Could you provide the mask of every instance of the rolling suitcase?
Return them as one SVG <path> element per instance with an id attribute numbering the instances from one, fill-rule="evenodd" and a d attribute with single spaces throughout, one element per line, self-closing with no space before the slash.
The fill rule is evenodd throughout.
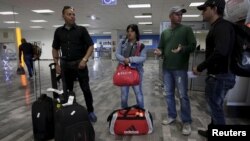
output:
<path id="1" fill-rule="evenodd" d="M 75 102 L 71 105 L 65 106 L 61 106 L 63 105 L 58 103 L 56 104 L 55 113 L 55 141 L 95 141 L 95 132 L 93 127 L 88 117 L 88 113 L 85 107 Z"/>
<path id="2" fill-rule="evenodd" d="M 32 111 L 31 109 L 32 115 L 32 120 L 34 139 L 36 141 L 44 141 L 49 140 L 54 138 L 54 104 L 53 99 L 49 97 L 45 94 L 41 94 L 41 89 L 40 70 L 40 63 L 38 59 L 38 71 L 36 71 L 35 66 L 35 60 L 34 62 L 33 69 L 35 82 L 34 80 L 34 90 L 36 98 L 36 100 L 32 105 Z M 38 72 L 39 86 L 39 98 L 37 98 L 37 78 L 36 76 Z"/>
<path id="3" fill-rule="evenodd" d="M 75 93 L 73 92 L 65 92 L 62 94 L 55 93 L 59 91 L 54 91 L 53 94 L 55 100 L 54 101 L 54 110 L 55 132 L 55 141 L 95 141 L 95 132 L 93 127 L 90 121 L 88 116 L 88 112 L 85 107 L 77 103 L 75 97 Z M 57 89 L 58 87 L 57 79 L 56 74 L 55 63 L 52 63 L 49 65 L 51 74 L 52 89 Z M 66 106 L 62 106 L 69 101 L 69 99 L 73 97 L 74 99 L 70 102 L 74 104 L 71 104 Z"/>

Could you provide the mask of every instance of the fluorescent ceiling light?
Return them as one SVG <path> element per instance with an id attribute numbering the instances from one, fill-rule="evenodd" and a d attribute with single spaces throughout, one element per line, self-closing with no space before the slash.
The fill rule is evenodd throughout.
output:
<path id="1" fill-rule="evenodd" d="M 137 24 L 144 25 L 151 25 L 153 23 L 151 22 L 140 22 Z"/>
<path id="2" fill-rule="evenodd" d="M 38 13 L 51 13 L 55 12 L 49 9 L 41 9 L 39 10 L 32 10 L 33 12 Z"/>
<path id="3" fill-rule="evenodd" d="M 30 28 L 44 28 L 41 26 L 30 26 Z"/>
<path id="4" fill-rule="evenodd" d="M 47 22 L 46 20 L 29 20 L 32 22 L 36 23 Z"/>
<path id="5" fill-rule="evenodd" d="M 8 27 L 9 29 L 13 29 L 17 27 Z"/>
<path id="6" fill-rule="evenodd" d="M 152 32 L 148 31 L 147 32 L 143 32 L 143 33 L 148 34 L 152 34 Z"/>
<path id="7" fill-rule="evenodd" d="M 64 25 L 62 25 L 53 25 L 53 27 L 60 27 Z"/>
<path id="8" fill-rule="evenodd" d="M 18 14 L 18 13 L 11 11 L 3 11 L 5 12 L 0 12 L 1 15 L 11 15 Z"/>
<path id="9" fill-rule="evenodd" d="M 127 6 L 129 7 L 127 8 L 150 8 L 151 6 L 151 4 L 132 4 Z"/>
<path id="10" fill-rule="evenodd" d="M 187 15 L 185 14 L 181 17 L 199 17 L 201 15 Z"/>
<path id="11" fill-rule="evenodd" d="M 194 7 L 204 4 L 204 2 L 194 2 L 189 5 L 190 7 Z"/>
<path id="12" fill-rule="evenodd" d="M 89 24 L 78 24 L 81 26 L 87 27 L 91 25 Z"/>
<path id="13" fill-rule="evenodd" d="M 89 33 L 90 35 L 94 35 L 96 33 L 90 32 Z"/>
<path id="14" fill-rule="evenodd" d="M 111 32 L 103 32 L 103 34 L 111 34 Z"/>
<path id="15" fill-rule="evenodd" d="M 153 16 L 151 15 L 138 15 L 134 16 L 134 18 L 151 18 Z"/>
<path id="16" fill-rule="evenodd" d="M 150 29 L 147 29 L 142 31 L 146 32 L 152 32 L 152 30 Z"/>
<path id="17" fill-rule="evenodd" d="M 4 21 L 4 23 L 10 24 L 19 23 L 21 22 L 15 21 Z"/>

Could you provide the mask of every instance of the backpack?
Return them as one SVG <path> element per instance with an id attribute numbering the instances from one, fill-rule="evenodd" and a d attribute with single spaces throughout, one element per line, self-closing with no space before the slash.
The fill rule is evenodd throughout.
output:
<path id="1" fill-rule="evenodd" d="M 229 68 L 231 71 L 233 73 L 238 76 L 246 77 L 250 77 L 250 28 L 244 25 L 234 24 L 233 25 L 235 32 L 235 42 L 232 51 L 229 64 Z"/>
<path id="2" fill-rule="evenodd" d="M 33 46 L 33 55 L 35 60 L 40 58 L 42 53 L 42 48 L 35 44 L 31 46 Z"/>

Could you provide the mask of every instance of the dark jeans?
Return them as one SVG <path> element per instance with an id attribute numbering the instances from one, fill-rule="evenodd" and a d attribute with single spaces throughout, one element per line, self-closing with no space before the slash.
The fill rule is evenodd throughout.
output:
<path id="1" fill-rule="evenodd" d="M 27 67 L 29 74 L 30 77 L 34 76 L 33 75 L 33 64 L 32 55 L 25 55 L 24 58 L 25 63 Z"/>
<path id="2" fill-rule="evenodd" d="M 82 89 L 86 104 L 88 112 L 93 112 L 94 110 L 93 105 L 93 101 L 92 94 L 90 90 L 89 81 L 88 70 L 87 66 L 83 69 L 78 69 L 78 66 L 81 60 L 73 61 L 67 61 L 61 60 L 61 71 L 63 84 L 63 88 L 64 92 L 67 91 L 73 91 L 74 83 L 74 82 L 77 77 L 81 88 Z"/>
<path id="3" fill-rule="evenodd" d="M 206 100 L 209 106 L 210 110 L 211 117 L 214 125 L 224 125 L 226 124 L 224 115 L 223 106 L 224 99 L 228 91 L 229 90 L 233 88 L 235 84 L 235 75 L 231 74 L 218 74 L 216 75 L 211 75 L 207 76 L 206 80 L 205 93 Z"/>

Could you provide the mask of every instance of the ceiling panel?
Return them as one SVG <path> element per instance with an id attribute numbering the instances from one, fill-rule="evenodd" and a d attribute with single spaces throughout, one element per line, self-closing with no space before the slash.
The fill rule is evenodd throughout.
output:
<path id="1" fill-rule="evenodd" d="M 91 32 L 94 31 L 95 33 L 100 34 L 104 31 L 110 31 L 114 29 L 125 30 L 128 24 L 134 23 L 136 24 L 140 21 L 152 21 L 154 25 L 139 25 L 140 30 L 148 29 L 152 29 L 154 34 L 159 34 L 159 26 L 161 21 L 168 21 L 168 12 L 170 8 L 175 5 L 181 5 L 187 8 L 188 14 L 200 14 L 200 12 L 194 8 L 189 8 L 188 6 L 193 0 L 117 0 L 117 5 L 113 6 L 105 6 L 101 5 L 101 0 L 0 0 L 0 11 L 15 11 L 20 14 L 14 16 L 10 15 L 6 16 L 0 15 L 0 28 L 6 28 L 15 26 L 14 24 L 10 25 L 2 22 L 8 20 L 16 20 L 21 23 L 16 25 L 20 27 L 24 30 L 35 30 L 30 28 L 30 26 L 41 26 L 45 29 L 52 30 L 56 29 L 52 25 L 59 25 L 64 23 L 61 12 L 63 6 L 68 5 L 73 6 L 76 11 L 76 23 L 81 24 L 88 24 L 92 25 L 87 29 Z M 139 3 L 150 3 L 152 7 L 143 9 L 129 9 L 126 4 L 137 4 Z M 34 9 L 50 9 L 56 12 L 52 14 L 38 14 L 30 11 Z M 152 13 L 152 19 L 135 19 L 134 16 L 142 14 L 143 13 Z M 201 15 L 199 18 L 183 18 L 183 21 L 202 21 Z M 33 23 L 29 20 L 35 20 L 40 19 L 47 20 L 47 23 Z M 90 15 L 95 15 L 101 19 L 93 21 L 88 17 Z"/>

